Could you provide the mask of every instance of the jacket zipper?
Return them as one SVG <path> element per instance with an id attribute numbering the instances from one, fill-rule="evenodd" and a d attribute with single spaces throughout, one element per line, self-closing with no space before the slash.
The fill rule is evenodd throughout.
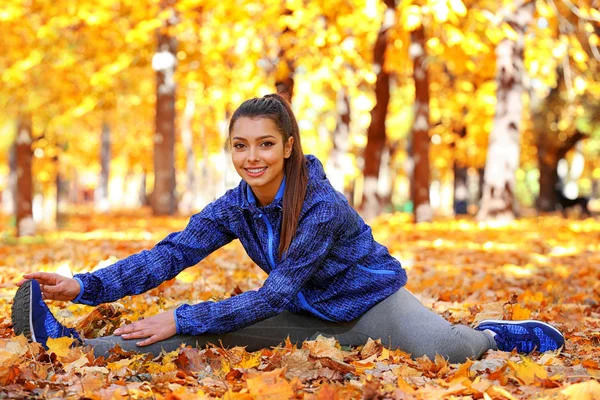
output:
<path id="1" fill-rule="evenodd" d="M 268 251 L 269 259 L 271 266 L 271 270 L 275 269 L 275 261 L 273 255 L 273 232 L 272 227 L 266 215 L 261 213 L 260 215 L 263 219 L 267 227 L 268 233 Z"/>
<path id="2" fill-rule="evenodd" d="M 271 270 L 275 269 L 275 261 L 273 255 L 273 232 L 272 227 L 266 215 L 261 213 L 259 216 L 263 219 L 267 227 L 268 235 L 268 250 L 269 260 L 271 264 Z M 308 303 L 301 291 L 299 291 L 297 296 L 301 303 L 304 309 L 311 312 L 315 315 L 325 320 L 329 321 L 333 321 L 332 319 L 326 316 L 308 304 Z"/>
<path id="3" fill-rule="evenodd" d="M 383 270 L 373 269 L 358 265 L 358 268 L 370 273 L 384 275 L 393 275 L 397 274 L 397 271 L 387 270 Z"/>

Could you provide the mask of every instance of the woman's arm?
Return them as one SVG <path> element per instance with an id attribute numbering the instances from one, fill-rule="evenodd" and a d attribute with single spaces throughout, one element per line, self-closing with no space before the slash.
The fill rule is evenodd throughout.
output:
<path id="1" fill-rule="evenodd" d="M 81 290 L 74 302 L 91 305 L 114 301 L 129 295 L 139 294 L 149 290 L 174 277 L 184 269 L 197 263 L 217 249 L 235 239 L 235 235 L 230 231 L 227 225 L 225 202 L 220 198 L 192 217 L 184 230 L 169 235 L 150 250 L 145 250 L 121 260 L 110 266 L 91 273 L 77 274 L 73 277 L 80 283 Z"/>
<path id="2" fill-rule="evenodd" d="M 343 226 L 344 213 L 337 204 L 330 203 L 318 203 L 309 210 L 299 223 L 298 232 L 289 249 L 288 254 L 269 275 L 262 288 L 256 291 L 251 291 L 217 302 L 205 302 L 194 305 L 183 305 L 175 310 L 177 333 L 190 335 L 211 334 L 219 334 L 237 330 L 282 312 L 320 266 L 328 254 Z"/>

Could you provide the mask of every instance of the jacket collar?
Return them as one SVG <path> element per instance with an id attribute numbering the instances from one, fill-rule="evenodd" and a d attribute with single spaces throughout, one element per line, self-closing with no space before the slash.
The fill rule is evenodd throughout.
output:
<path id="1" fill-rule="evenodd" d="M 306 158 L 308 170 L 308 184 L 309 188 L 313 186 L 318 188 L 326 184 L 327 180 L 323 166 L 319 160 L 313 155 L 306 155 Z M 249 185 L 242 179 L 236 191 L 236 200 L 237 206 L 243 209 L 249 209 L 254 212 L 259 210 L 256 204 L 256 199 Z M 285 175 L 274 200 L 267 208 L 274 207 L 282 209 L 284 192 L 286 183 Z M 311 196 L 306 196 L 305 203 L 308 207 L 310 202 L 315 201 Z"/>
<path id="2" fill-rule="evenodd" d="M 283 201 L 283 197 L 285 190 L 286 181 L 286 177 L 284 176 L 279 188 L 273 201 L 268 207 L 272 205 L 281 208 Z M 250 185 L 244 182 L 246 187 L 246 197 L 245 202 L 249 207 L 254 208 L 258 208 L 256 198 L 251 189 Z"/>

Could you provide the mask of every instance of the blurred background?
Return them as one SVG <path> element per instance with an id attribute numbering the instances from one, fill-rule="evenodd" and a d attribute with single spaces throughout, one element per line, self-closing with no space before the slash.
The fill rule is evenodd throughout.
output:
<path id="1" fill-rule="evenodd" d="M 227 145 L 227 121 L 242 100 L 278 91 L 290 99 L 299 123 L 305 152 L 319 156 L 332 183 L 367 220 L 387 212 L 405 212 L 415 223 L 450 216 L 472 216 L 480 220 L 508 220 L 535 213 L 565 211 L 568 216 L 600 211 L 600 0 L 548 0 L 526 1 L 476 0 L 76 0 L 3 0 L 0 17 L 0 231 L 9 235 L 33 235 L 41 230 L 57 228 L 68 213 L 111 213 L 146 208 L 156 215 L 191 215 L 240 182 L 232 166 Z"/>

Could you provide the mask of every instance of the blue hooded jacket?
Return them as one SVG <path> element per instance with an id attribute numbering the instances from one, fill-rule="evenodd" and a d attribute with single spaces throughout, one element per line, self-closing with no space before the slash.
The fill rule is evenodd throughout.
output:
<path id="1" fill-rule="evenodd" d="M 183 231 L 170 234 L 153 248 L 128 257 L 110 266 L 92 273 L 78 274 L 74 276 L 83 289 L 74 302 L 91 305 L 114 301 L 130 295 L 143 293 L 176 276 L 185 268 L 195 265 L 214 251 L 235 239 L 239 239 L 250 258 L 269 275 L 262 287 L 218 302 L 207 301 L 192 305 L 182 305 L 175 310 L 177 333 L 190 335 L 219 334 L 235 331 L 287 310 L 296 313 L 306 312 L 327 321 L 349 321 L 358 317 L 406 284 L 407 276 L 399 261 L 391 256 L 386 247 L 374 241 L 371 229 L 327 179 L 321 163 L 315 156 L 307 155 L 309 177 L 307 190 L 295 238 L 281 261 L 278 255 L 285 178 L 272 204 L 258 208 L 252 191 L 245 181 L 205 207 L 200 213 L 193 215 Z"/>

